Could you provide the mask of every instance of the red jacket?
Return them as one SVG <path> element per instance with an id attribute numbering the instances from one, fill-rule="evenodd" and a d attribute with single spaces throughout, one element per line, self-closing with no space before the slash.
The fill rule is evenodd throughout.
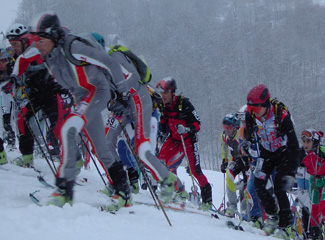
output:
<path id="1" fill-rule="evenodd" d="M 324 159 L 318 158 L 314 152 L 315 151 L 309 151 L 307 156 L 303 159 L 303 162 L 306 168 L 308 173 L 311 175 L 325 175 L 325 163 Z"/>
<path id="2" fill-rule="evenodd" d="M 161 115 L 160 121 L 161 127 L 165 128 L 168 132 L 168 128 L 172 139 L 179 141 L 181 141 L 181 137 L 177 130 L 177 125 L 180 124 L 184 125 L 186 127 L 190 128 L 190 132 L 183 135 L 186 139 L 190 134 L 194 134 L 200 130 L 200 120 L 198 114 L 189 100 L 189 99 L 182 96 L 175 96 L 171 106 L 162 106 L 163 104 L 160 105 L 159 108 Z"/>

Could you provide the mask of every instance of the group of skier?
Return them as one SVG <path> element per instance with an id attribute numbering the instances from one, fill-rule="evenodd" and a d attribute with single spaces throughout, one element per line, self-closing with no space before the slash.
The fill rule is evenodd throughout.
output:
<path id="1" fill-rule="evenodd" d="M 196 135 L 200 128 L 200 120 L 188 98 L 176 95 L 176 81 L 172 78 L 165 78 L 157 84 L 156 94 L 160 93 L 162 100 L 158 105 L 161 114 L 159 135 L 165 138 L 159 156 L 152 152 L 149 137 L 151 128 L 150 121 L 153 111 L 153 99 L 146 82 L 151 76 L 146 67 L 141 67 L 142 62 L 133 62 L 134 55 L 130 50 L 125 53 L 105 46 L 105 40 L 98 34 L 92 33 L 91 39 L 73 34 L 67 29 L 61 26 L 58 16 L 53 12 L 48 11 L 37 15 L 32 19 L 28 28 L 21 24 L 15 24 L 9 28 L 6 36 L 11 46 L 13 58 L 7 58 L 7 66 L 13 66 L 12 70 L 7 72 L 3 71 L 3 91 L 11 96 L 12 104 L 16 105 L 18 114 L 17 121 L 18 129 L 19 149 L 22 155 L 13 161 L 18 165 L 24 167 L 34 167 L 33 154 L 35 135 L 30 123 L 30 118 L 37 117 L 37 112 L 41 110 L 47 125 L 48 133 L 46 137 L 50 156 L 59 155 L 59 164 L 55 170 L 56 182 L 56 189 L 50 198 L 42 200 L 42 204 L 51 204 L 61 207 L 66 203 L 73 204 L 73 190 L 78 169 L 80 156 L 77 138 L 87 138 L 87 147 L 100 163 L 104 170 L 109 184 L 113 189 L 109 203 L 103 208 L 108 211 L 115 211 L 124 206 L 132 206 L 132 195 L 130 189 L 130 181 L 116 148 L 118 139 L 126 125 L 132 122 L 134 129 L 134 147 L 139 158 L 154 180 L 159 183 L 160 200 L 167 203 L 175 194 L 184 200 L 189 196 L 180 179 L 177 178 L 176 169 L 185 154 L 188 158 L 191 174 L 198 180 L 201 191 L 202 201 L 200 206 L 204 211 L 212 207 L 212 193 L 211 186 L 201 170 Z M 106 130 L 101 113 L 106 108 L 114 115 Z M 66 97 L 74 106 L 64 106 Z M 6 136 L 7 146 L 14 144 Z M 7 163 L 5 155 L 0 163 Z M 182 153 L 176 162 L 174 157 Z M 173 152 L 168 148 L 174 147 Z M 96 39 L 96 43 L 90 41 Z"/>
<path id="2" fill-rule="evenodd" d="M 73 34 L 67 29 L 61 26 L 58 16 L 53 12 L 39 13 L 32 19 L 28 28 L 22 24 L 13 24 L 8 30 L 6 36 L 12 48 L 1 51 L 0 60 L 1 94 L 5 135 L 4 140 L 9 150 L 15 149 L 16 140 L 11 121 L 16 108 L 20 157 L 14 159 L 14 163 L 22 167 L 35 167 L 33 158 L 35 134 L 31 126 L 30 119 L 35 118 L 37 123 L 41 121 L 38 116 L 45 120 L 47 130 L 46 139 L 48 154 L 52 157 L 59 159 L 59 164 L 55 170 L 56 190 L 43 204 L 51 204 L 61 207 L 67 203 L 73 204 L 73 190 L 78 169 L 82 166 L 83 162 L 78 146 L 78 138 L 86 140 L 86 148 L 100 163 L 107 177 L 110 200 L 104 209 L 111 212 L 132 205 L 132 194 L 139 191 L 139 163 L 127 164 L 136 154 L 151 177 L 151 181 L 144 184 L 159 183 L 160 199 L 167 204 L 172 198 L 186 201 L 190 197 L 181 180 L 177 176 L 177 168 L 185 157 L 188 161 L 188 171 L 200 187 L 202 200 L 199 207 L 206 212 L 212 208 L 212 188 L 201 168 L 197 134 L 200 129 L 200 117 L 187 97 L 176 95 L 177 86 L 175 79 L 170 77 L 159 80 L 154 91 L 148 84 L 151 74 L 144 62 L 126 48 L 114 48 L 105 46 L 105 39 L 95 32 L 88 38 Z M 305 238 L 320 239 L 322 234 L 320 214 L 325 214 L 325 198 L 322 194 L 322 190 L 325 185 L 323 160 L 325 156 L 325 145 L 322 141 L 323 133 L 310 129 L 302 132 L 303 149 L 299 149 L 299 145 L 290 113 L 284 104 L 272 98 L 267 87 L 262 84 L 252 87 L 247 96 L 247 103 L 236 113 L 227 114 L 222 121 L 223 132 L 221 136 L 222 162 L 220 168 L 224 175 L 228 202 L 224 214 L 229 217 L 233 217 L 238 213 L 236 190 L 242 189 L 240 199 L 242 208 L 250 209 L 241 215 L 245 220 L 254 222 L 256 226 L 263 228 L 268 235 L 275 235 L 288 240 L 296 229 L 288 195 L 294 185 L 295 173 L 298 180 L 298 199 L 302 210 Z M 117 149 L 119 138 L 129 125 L 134 139 L 125 145 L 134 144 L 135 152 L 130 153 L 127 147 Z M 151 120 L 154 115 L 160 126 L 155 128 L 159 136 L 151 135 Z M 101 112 L 106 108 L 111 112 L 111 116 L 105 127 Z M 0 148 L 0 164 L 7 164 L 5 149 Z M 239 185 L 234 182 L 240 173 L 243 177 Z M 155 151 L 157 138 L 161 146 Z M 309 188 L 309 195 L 304 203 L 302 195 L 307 196 Z M 304 176 L 311 175 L 309 184 Z"/>
<path id="3" fill-rule="evenodd" d="M 237 214 L 245 220 L 252 221 L 255 226 L 263 229 L 267 235 L 273 235 L 279 238 L 288 239 L 296 239 L 299 234 L 305 239 L 322 239 L 323 235 L 322 226 L 325 214 L 325 198 L 323 191 L 325 185 L 324 176 L 325 143 L 322 132 L 311 129 L 304 130 L 301 134 L 302 147 L 299 146 L 292 119 L 287 107 L 276 99 L 272 99 L 268 89 L 265 85 L 261 84 L 252 88 L 247 95 L 247 103 L 236 113 L 227 114 L 222 121 L 223 130 L 221 137 L 222 157 L 223 161 L 220 166 L 221 172 L 225 173 L 226 194 L 228 199 L 224 213 L 229 217 L 233 217 Z M 239 198 L 241 214 L 236 209 Z M 235 179 L 241 172 L 242 175 L 235 184 Z M 300 213 L 291 210 L 296 209 L 299 205 Z M 235 191 L 240 190 L 238 199 Z M 292 201 L 290 205 L 289 197 Z"/>

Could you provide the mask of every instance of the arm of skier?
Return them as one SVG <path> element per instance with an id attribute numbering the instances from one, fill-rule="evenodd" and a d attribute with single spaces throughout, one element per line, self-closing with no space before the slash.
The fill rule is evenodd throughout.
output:
<path id="1" fill-rule="evenodd" d="M 282 128 L 284 132 L 287 136 L 287 151 L 288 167 L 290 168 L 291 174 L 294 174 L 298 166 L 299 149 L 299 145 L 296 134 L 294 128 L 293 122 L 291 119 L 290 115 L 287 115 L 283 118 L 282 123 Z"/>
<path id="2" fill-rule="evenodd" d="M 196 111 L 194 107 L 189 100 L 185 98 L 183 101 L 182 108 L 184 113 L 183 115 L 185 116 L 186 126 L 184 126 L 189 128 L 191 133 L 195 133 L 199 131 L 200 129 L 200 124 L 201 124 L 199 116 Z"/>

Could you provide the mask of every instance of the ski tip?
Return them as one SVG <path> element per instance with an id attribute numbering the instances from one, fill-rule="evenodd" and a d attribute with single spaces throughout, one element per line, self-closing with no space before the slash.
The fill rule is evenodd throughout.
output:
<path id="1" fill-rule="evenodd" d="M 227 227 L 232 228 L 236 227 L 235 226 L 235 224 L 231 221 L 226 221 L 226 223 Z"/>
<path id="2" fill-rule="evenodd" d="M 214 213 L 215 214 L 211 214 L 211 217 L 216 219 L 220 219 L 218 215 Z"/>

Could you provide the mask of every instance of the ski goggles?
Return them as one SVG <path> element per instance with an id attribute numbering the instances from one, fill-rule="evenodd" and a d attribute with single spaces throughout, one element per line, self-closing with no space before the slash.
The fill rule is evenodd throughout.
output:
<path id="1" fill-rule="evenodd" d="M 226 124 L 223 124 L 223 128 L 226 130 L 232 130 L 233 128 L 234 127 Z"/>
<path id="2" fill-rule="evenodd" d="M 245 115 L 247 114 L 243 113 L 237 113 L 236 116 L 240 121 L 245 121 Z"/>
<path id="3" fill-rule="evenodd" d="M 304 130 L 301 135 L 302 140 L 303 139 L 307 139 L 311 140 L 312 138 L 312 133 L 310 131 Z"/>
<path id="4" fill-rule="evenodd" d="M 262 108 L 262 106 L 260 105 L 247 105 L 247 110 L 251 115 L 253 111 L 255 114 L 259 114 L 261 112 Z"/>

